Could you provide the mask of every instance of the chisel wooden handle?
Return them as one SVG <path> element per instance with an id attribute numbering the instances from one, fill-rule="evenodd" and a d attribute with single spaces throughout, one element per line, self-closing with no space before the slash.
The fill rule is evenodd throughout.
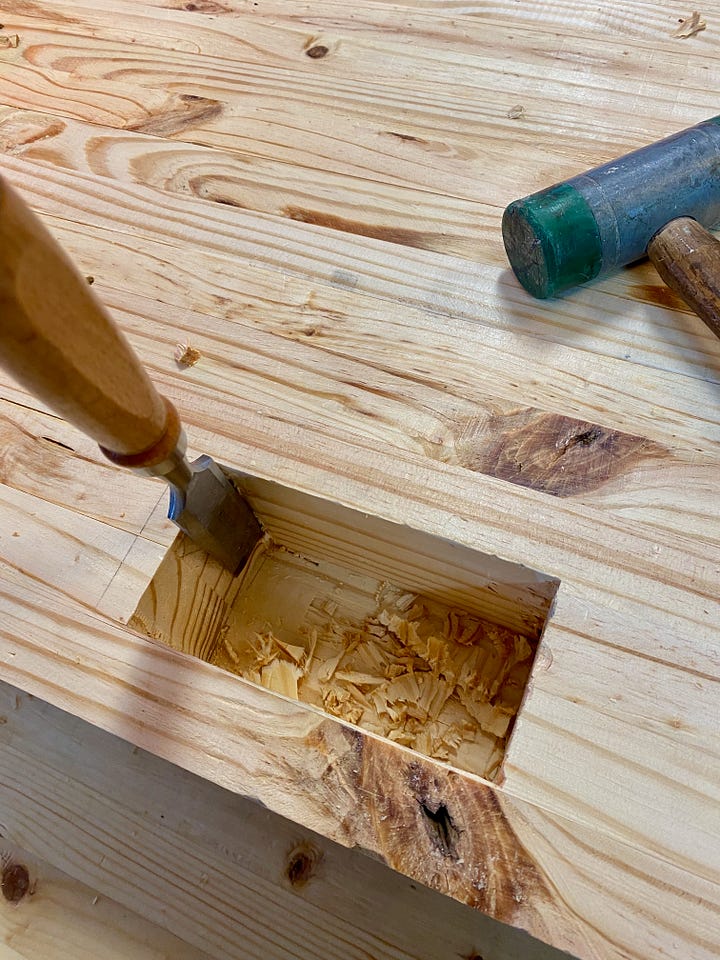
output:
<path id="1" fill-rule="evenodd" d="M 703 320 L 716 336 L 720 337 L 720 242 L 697 221 L 688 217 L 681 217 L 671 221 L 654 235 L 648 246 L 648 255 L 663 280 Z"/>
<path id="2" fill-rule="evenodd" d="M 129 344 L 87 282 L 42 223 L 13 188 L 0 178 L 0 363 L 33 394 L 96 441 L 113 460 L 127 466 L 140 467 L 162 462 L 175 447 L 181 430 L 175 409 L 158 393 Z"/>

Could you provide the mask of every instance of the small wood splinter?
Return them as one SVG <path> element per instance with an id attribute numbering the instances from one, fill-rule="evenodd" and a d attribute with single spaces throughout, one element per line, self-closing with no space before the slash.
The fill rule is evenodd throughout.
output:
<path id="1" fill-rule="evenodd" d="M 690 17 L 681 19 L 679 26 L 672 35 L 673 38 L 686 39 L 706 29 L 707 25 L 698 11 L 694 11 Z"/>

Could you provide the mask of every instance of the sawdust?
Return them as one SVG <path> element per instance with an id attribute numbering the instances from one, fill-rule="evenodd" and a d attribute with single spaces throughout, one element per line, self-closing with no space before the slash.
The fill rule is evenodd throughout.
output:
<path id="1" fill-rule="evenodd" d="M 707 25 L 705 20 L 702 19 L 699 11 L 694 11 L 690 17 L 680 19 L 678 28 L 671 35 L 673 38 L 686 39 L 706 29 Z"/>

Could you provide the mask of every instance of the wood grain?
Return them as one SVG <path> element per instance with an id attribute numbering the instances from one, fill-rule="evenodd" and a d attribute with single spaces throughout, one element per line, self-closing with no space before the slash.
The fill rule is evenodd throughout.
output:
<path id="1" fill-rule="evenodd" d="M 571 820 L 560 820 L 477 782 L 326 719 L 266 692 L 252 690 L 241 681 L 173 651 L 133 640 L 116 627 L 67 606 L 44 618 L 26 592 L 27 603 L 15 603 L 12 621 L 4 619 L 13 635 L 14 654 L 5 674 L 16 682 L 34 673 L 33 658 L 46 663 L 42 638 L 62 635 L 68 662 L 56 658 L 52 676 L 33 684 L 36 693 L 63 689 L 62 704 L 76 713 L 81 702 L 72 695 L 65 676 L 81 671 L 88 678 L 100 667 L 107 683 L 104 703 L 92 704 L 92 720 L 103 725 L 119 708 L 123 714 L 122 735 L 207 776 L 211 763 L 214 779 L 242 794 L 252 782 L 255 796 L 279 811 L 329 832 L 340 842 L 380 853 L 394 868 L 450 895 L 473 904 L 544 937 L 552 930 L 553 941 L 579 955 L 598 957 L 612 955 L 614 938 L 622 935 L 625 952 L 638 957 L 672 915 L 692 910 L 693 940 L 685 940 L 696 955 L 709 958 L 717 889 L 714 883 L 683 871 L 603 833 L 597 835 Z M 630 864 L 628 900 L 661 884 L 666 910 L 655 909 L 635 918 L 631 934 L 623 920 L 626 883 L 603 891 L 603 914 L 587 925 L 576 914 L 587 894 L 588 878 L 609 857 L 621 875 Z M 455 846 L 440 843 L 432 816 L 444 806 L 450 819 L 446 835 L 461 838 L 462 855 L 485 848 L 482 834 L 472 841 L 474 823 L 497 832 L 498 844 L 487 860 L 471 858 L 471 864 L 485 865 L 486 879 L 461 867 Z M 217 745 L 218 719 L 234 730 L 222 756 L 207 754 L 202 730 L 207 729 Z M 389 804 L 411 833 L 414 842 L 398 844 L 399 835 L 388 827 L 384 804 Z M 299 809 L 297 794 L 286 787 L 305 783 L 312 756 L 312 786 Z M 133 858 L 153 845 L 143 833 L 132 840 Z M 533 865 L 516 874 L 513 867 L 527 855 L 543 866 L 540 874 Z M 15 833 L 26 847 L 35 829 Z M 396 766 L 399 759 L 405 775 L 389 774 L 388 762 Z M 680 891 L 691 886 L 697 895 L 690 904 Z M 277 756 L 283 791 L 269 758 Z M 62 775 L 52 774 L 53 792 L 65 781 Z M 16 752 L 11 759 L 14 776 L 21 775 Z M 137 685 L 138 668 L 145 674 L 146 689 Z M 172 857 L 161 855 L 161 863 L 177 862 L 177 846 Z M 89 794 L 70 793 L 87 807 Z M 205 859 L 196 858 L 194 870 L 205 870 Z M 7 772 L 4 789 L 11 790 L 15 781 Z M 38 776 L 27 763 L 26 780 Z M 252 730 L 242 725 L 250 710 Z M 215 934 L 217 944 L 224 936 L 224 925 Z M 485 883 L 497 894 L 484 897 Z M 102 636 L 106 654 L 96 653 Z M 523 845 L 512 838 L 520 831 Z"/>
<path id="2" fill-rule="evenodd" d="M 242 793 L 324 836 L 375 854 L 396 871 L 590 960 L 708 958 L 718 954 L 717 710 L 720 651 L 718 470 L 720 357 L 716 339 L 642 263 L 561 301 L 537 304 L 518 289 L 501 252 L 499 215 L 506 202 L 713 115 L 720 63 L 713 32 L 720 5 L 702 8 L 708 29 L 686 40 L 671 39 L 678 17 L 654 0 L 607 5 L 403 2 L 303 4 L 292 0 L 146 3 L 64 0 L 48 4 L 0 0 L 0 19 L 20 44 L 0 51 L 0 143 L 4 172 L 72 253 L 187 424 L 192 446 L 241 471 L 339 512 L 347 509 L 433 537 L 559 586 L 499 780 L 493 786 L 255 687 L 185 654 L 142 639 L 125 626 L 171 543 L 161 486 L 102 465 L 80 436 L 3 375 L 0 474 L 0 659 L 11 682 L 229 789 L 218 810 Z M 121 903 L 147 917 L 147 878 L 165 907 L 163 923 L 212 956 L 243 956 L 236 930 L 251 930 L 251 956 L 288 954 L 287 928 L 246 891 L 288 869 L 298 843 L 327 843 L 288 826 L 266 865 L 258 833 L 242 847 L 236 821 L 224 817 L 213 834 L 211 803 L 182 806 L 182 784 L 164 769 L 114 801 L 108 772 L 90 784 L 65 739 L 60 755 L 76 771 L 71 785 L 50 750 L 24 752 L 20 738 L 5 756 L 3 821 L 12 820 L 19 844 L 70 873 L 106 878 Z M 397 888 L 370 904 L 375 876 L 358 853 L 343 880 L 327 880 L 334 895 L 303 915 L 296 900 L 278 897 L 310 957 L 330 954 L 337 939 L 375 957 L 413 955 L 393 937 L 389 898 L 410 909 Z M 438 956 L 446 956 L 457 905 L 426 900 L 412 916 Z M 186 599 L 194 650 L 211 642 L 220 607 L 207 608 L 208 591 Z M 325 868 L 300 848 L 289 871 L 311 900 Z M 208 893 L 193 879 L 209 855 L 189 823 L 221 853 Z M 74 846 L 40 797 L 48 795 L 69 812 Z M 461 957 L 487 956 L 488 949 L 471 938 L 451 945 Z M 95 871 L 105 843 L 119 857 L 109 874 Z M 192 368 L 174 362 L 178 342 L 200 354 Z M 297 535 L 298 516 L 288 509 L 277 522 Z M 39 786 L 28 803 L 16 777 Z M 165 833 L 171 799 L 181 811 Z M 104 824 L 104 842 L 89 824 Z"/>
<path id="3" fill-rule="evenodd" d="M 61 220 L 83 223 L 93 232 L 105 228 L 133 235 L 133 245 L 148 240 L 179 247 L 196 258 L 201 247 L 206 257 L 226 259 L 224 285 L 236 290 L 239 279 L 227 280 L 248 259 L 253 273 L 260 267 L 282 272 L 283 279 L 275 283 L 276 291 L 298 275 L 311 284 L 310 290 L 322 291 L 325 286 L 415 306 L 443 318 L 464 318 L 492 330 L 523 332 L 536 340 L 576 349 L 712 381 L 718 380 L 717 347 L 710 331 L 694 317 L 688 322 L 655 293 L 659 285 L 646 265 L 627 272 L 651 306 L 638 305 L 634 312 L 627 299 L 613 294 L 621 279 L 607 283 L 607 289 L 585 288 L 568 300 L 529 305 L 529 296 L 520 291 L 508 268 L 487 264 L 469 265 L 459 258 L 439 258 L 424 250 L 407 249 L 366 238 L 343 239 L 341 234 L 244 211 L 122 184 L 105 178 L 75 176 L 44 163 L 24 163 L 7 154 L 4 165 L 31 200 Z M 215 312 L 231 305 L 215 289 Z M 163 266 L 162 275 L 179 269 L 177 264 Z M 199 282 L 193 270 L 193 284 L 183 286 L 183 294 Z M 165 280 L 153 270 L 155 284 Z M 598 324 L 597 311 L 602 310 L 603 324 Z M 178 289 L 174 300 L 183 302 Z M 126 248 L 127 236 L 118 238 Z"/>
<path id="4" fill-rule="evenodd" d="M 176 956 L 180 960 L 207 960 L 208 954 L 187 944 L 155 922 L 129 910 L 113 899 L 5 840 L 1 843 L 5 895 L 0 900 L 0 957 L 6 960 L 92 960 L 98 956 L 98 945 L 102 944 L 102 955 L 110 960 L 159 960 Z M 28 876 L 28 883 L 17 883 L 17 877 Z M 15 875 L 15 883 L 8 883 L 11 874 Z"/>
<path id="5" fill-rule="evenodd" d="M 340 948 L 351 957 L 372 957 L 383 960 L 443 960 L 449 955 L 504 960 L 519 953 L 531 960 L 560 960 L 561 955 L 512 927 L 501 924 L 413 882 L 356 850 L 349 850 L 102 731 L 3 684 L 0 693 L 0 715 L 8 718 L 0 731 L 0 765 L 15 767 L 15 776 L 1 791 L 5 810 L 6 850 L 12 838 L 26 838 L 34 853 L 16 850 L 18 863 L 28 866 L 38 884 L 28 909 L 0 912 L 16 931 L 28 916 L 39 918 L 27 926 L 25 944 L 40 936 L 37 925 L 57 923 L 59 957 L 71 959 L 71 944 L 82 950 L 83 935 L 105 936 L 121 956 L 145 958 L 139 941 L 129 941 L 137 952 L 121 953 L 118 928 L 132 924 L 147 937 L 149 951 L 167 942 L 175 949 L 152 957 L 267 957 L 282 960 L 289 955 L 308 960 L 325 960 Z M 56 919 L 55 902 L 74 914 L 75 934 Z M 162 932 L 158 927 L 180 929 L 195 948 Z M 31 803 L 14 804 L 15 784 Z M 40 855 L 63 867 L 62 873 L 36 858 Z M 78 881 L 78 877 L 93 881 L 93 889 Z M 132 913 L 123 918 L 118 905 Z"/>

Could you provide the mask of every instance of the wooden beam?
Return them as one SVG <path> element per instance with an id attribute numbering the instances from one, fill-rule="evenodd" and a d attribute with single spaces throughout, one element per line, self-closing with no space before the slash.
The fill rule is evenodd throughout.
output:
<path id="1" fill-rule="evenodd" d="M 252 684 L 190 654 L 210 656 L 222 607 L 209 593 L 181 599 L 192 618 L 179 631 L 185 653 L 143 638 L 127 625 L 156 575 L 174 560 L 161 485 L 112 470 L 87 443 L 4 377 L 0 430 L 0 664 L 12 683 L 346 846 L 359 846 L 404 875 L 589 959 L 657 960 L 672 951 L 699 960 L 718 954 L 717 752 L 714 748 L 719 675 L 717 466 L 720 437 L 717 343 L 642 264 L 557 302 L 532 303 L 506 268 L 498 217 L 508 199 L 710 116 L 718 58 L 709 29 L 687 40 L 670 39 L 674 20 L 660 4 L 624 1 L 611 11 L 511 4 L 366 3 L 333 0 L 316 8 L 290 1 L 147 4 L 61 0 L 48 7 L 0 1 L 3 22 L 20 40 L 0 52 L 0 141 L 4 173 L 20 187 L 95 282 L 159 384 L 183 412 L 192 446 L 249 475 L 278 532 L 307 552 L 339 550 L 343 565 L 404 580 L 415 569 L 422 590 L 452 587 L 505 627 L 529 626 L 533 641 L 547 621 L 502 768 L 493 783 Z M 58 768 L 10 743 L 3 788 L 24 850 L 33 849 L 32 817 L 22 811 L 19 769 L 74 812 L 79 807 Z M 187 879 L 202 854 L 145 823 L 136 854 L 157 885 L 165 875 L 146 853 L 181 848 L 171 880 L 185 897 L 168 922 L 185 932 L 195 893 Z M 203 921 L 218 955 L 240 954 L 227 920 L 208 911 Z M 94 820 L 109 825 L 113 799 L 79 791 Z M 189 342 L 201 356 L 191 368 L 175 363 L 176 344 Z M 140 883 L 128 854 L 121 902 Z M 268 935 L 254 926 L 253 949 L 262 956 Z M 219 884 L 214 903 L 231 910 Z M 261 492 L 283 488 L 284 502 Z"/>

